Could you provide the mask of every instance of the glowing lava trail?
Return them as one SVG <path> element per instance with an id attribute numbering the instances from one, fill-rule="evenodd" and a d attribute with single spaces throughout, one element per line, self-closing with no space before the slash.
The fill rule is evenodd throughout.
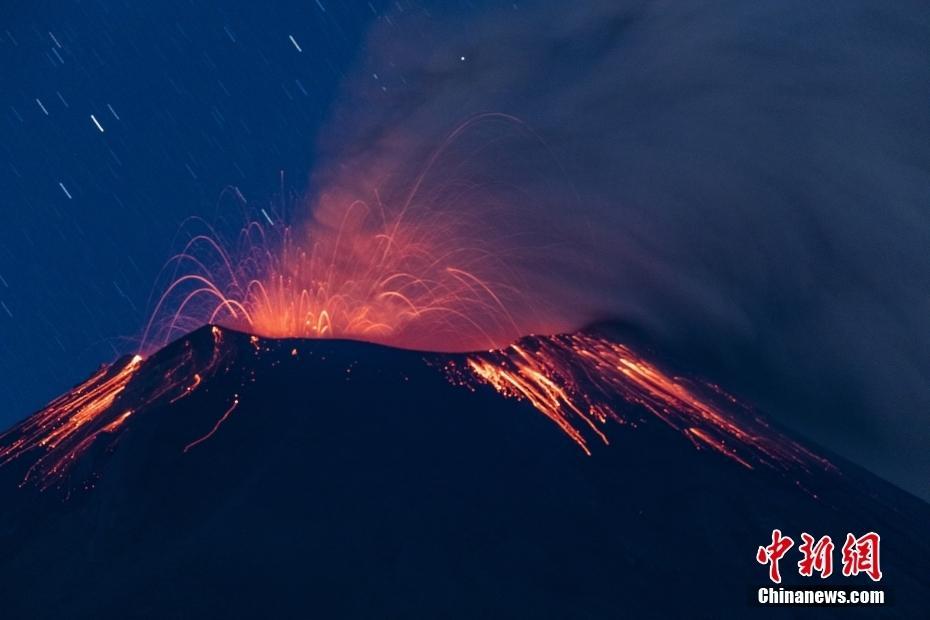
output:
<path id="1" fill-rule="evenodd" d="M 239 404 L 238 395 L 236 395 L 231 406 L 226 411 L 219 419 L 209 432 L 203 436 L 195 440 L 184 447 L 183 452 L 187 453 L 196 446 L 206 441 L 212 437 L 229 417 Z"/>
<path id="2" fill-rule="evenodd" d="M 710 449 L 751 470 L 763 466 L 784 472 L 833 470 L 833 466 L 777 430 L 715 386 L 672 376 L 645 360 L 629 347 L 589 333 L 581 332 L 566 335 L 525 337 L 506 348 L 477 353 L 457 354 L 425 354 L 425 361 L 432 366 L 437 360 L 453 381 L 473 387 L 484 382 L 504 396 L 525 400 L 554 423 L 588 455 L 595 443 L 608 443 L 612 423 L 637 427 L 655 416 L 687 438 L 698 449 Z M 144 362 L 138 355 L 104 368 L 24 422 L 0 436 L 0 466 L 19 466 L 25 483 L 33 480 L 38 487 L 69 486 L 95 476 L 96 456 L 113 446 L 119 435 L 154 411 L 164 412 L 197 390 L 209 390 L 217 377 L 238 377 L 243 389 L 256 378 L 247 361 L 253 356 L 274 355 L 273 367 L 283 361 L 300 360 L 295 345 L 241 333 L 227 336 L 223 329 L 213 326 L 181 340 Z M 234 422 L 241 391 L 233 389 L 224 411 L 177 450 L 186 454 L 220 433 L 224 425 Z M 69 472 L 78 461 L 83 462 L 75 479 Z"/>
<path id="3" fill-rule="evenodd" d="M 24 462 L 22 485 L 32 481 L 42 490 L 56 485 L 69 486 L 69 472 L 74 465 L 96 445 L 110 449 L 129 420 L 144 415 L 149 408 L 172 404 L 192 394 L 204 380 L 225 369 L 224 358 L 230 352 L 223 349 L 222 330 L 214 328 L 205 334 L 205 341 L 198 351 L 189 338 L 177 344 L 169 355 L 157 355 L 143 363 L 143 358 L 137 355 L 104 367 L 67 393 L 51 402 L 42 410 L 0 436 L 0 467 Z M 84 468 L 83 475 L 90 477 L 96 475 Z"/>
<path id="4" fill-rule="evenodd" d="M 139 355 L 132 357 L 123 367 L 105 367 L 69 392 L 49 404 L 46 408 L 0 437 L 0 467 L 31 450 L 38 449 L 45 451 L 27 471 L 24 482 L 35 472 L 42 473 L 43 480 L 48 481 L 61 477 L 69 465 L 80 457 L 101 435 L 115 433 L 133 412 L 128 410 L 101 424 L 103 417 L 140 367 L 142 359 Z"/>
<path id="5" fill-rule="evenodd" d="M 503 395 L 526 400 L 561 428 L 581 449 L 590 454 L 590 438 L 608 443 L 606 426 L 609 421 L 634 426 L 645 420 L 633 405 L 654 415 L 689 439 L 697 449 L 709 448 L 752 470 L 758 464 L 785 471 L 796 467 L 833 469 L 828 462 L 767 425 L 764 421 L 714 385 L 697 383 L 668 375 L 624 345 L 584 333 L 547 337 L 527 337 L 507 348 L 467 356 L 467 370 L 475 378 L 490 385 Z M 452 376 L 462 380 L 462 372 L 453 366 Z"/>

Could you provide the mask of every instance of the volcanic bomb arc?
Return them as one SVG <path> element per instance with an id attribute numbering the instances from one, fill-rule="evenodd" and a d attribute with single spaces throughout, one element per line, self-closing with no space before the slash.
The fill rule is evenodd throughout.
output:
<path id="1" fill-rule="evenodd" d="M 554 305 L 527 284 L 528 269 L 513 259 L 539 249 L 520 241 L 517 231 L 501 230 L 498 221 L 488 222 L 490 214 L 503 210 L 488 183 L 455 174 L 456 166 L 443 162 L 460 139 L 482 123 L 500 122 L 529 131 L 518 119 L 498 113 L 479 115 L 462 123 L 445 138 L 416 173 L 409 174 L 410 182 L 391 187 L 388 198 L 380 189 L 324 190 L 289 211 L 304 214 L 292 223 L 263 209 L 252 212 L 238 189 L 232 190 L 246 221 L 234 234 L 222 234 L 213 224 L 194 217 L 187 222 L 189 238 L 181 250 L 167 262 L 163 274 L 169 276 L 156 299 L 141 338 L 141 350 L 148 353 L 201 324 L 221 324 L 265 337 L 354 338 L 408 348 L 462 351 L 503 345 L 542 325 L 557 324 L 542 315 L 555 313 Z M 431 184 L 430 179 L 442 176 L 442 167 L 452 169 L 447 178 Z"/>

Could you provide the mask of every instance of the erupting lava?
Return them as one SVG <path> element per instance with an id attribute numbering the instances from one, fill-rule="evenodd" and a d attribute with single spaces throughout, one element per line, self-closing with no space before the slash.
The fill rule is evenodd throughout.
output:
<path id="1" fill-rule="evenodd" d="M 608 421 L 636 426 L 645 410 L 685 435 L 698 449 L 710 448 L 749 468 L 764 465 L 778 469 L 830 465 L 770 427 L 716 387 L 669 376 L 621 344 L 583 332 L 568 335 L 520 337 L 539 324 L 528 317 L 539 303 L 525 294 L 513 256 L 495 239 L 477 207 L 469 208 L 479 192 L 473 183 L 452 182 L 425 189 L 423 181 L 439 154 L 468 124 L 461 126 L 435 154 L 404 195 L 384 205 L 378 195 L 372 203 L 323 195 L 307 227 L 291 228 L 262 209 L 263 222 L 250 220 L 231 244 L 207 224 L 205 233 L 195 234 L 168 264 L 171 279 L 158 299 L 142 338 L 141 350 L 147 357 L 178 336 L 207 324 L 213 325 L 213 356 L 208 363 L 193 364 L 190 354 L 135 396 L 133 408 L 120 410 L 119 398 L 141 366 L 141 356 L 103 370 L 0 438 L 0 466 L 35 450 L 39 456 L 26 473 L 41 472 L 46 480 L 62 479 L 65 470 L 101 436 L 115 433 L 138 408 L 170 396 L 169 404 L 193 392 L 216 367 L 224 325 L 252 334 L 251 344 L 259 351 L 258 338 L 348 338 L 425 351 L 469 351 L 492 348 L 486 353 L 449 354 L 441 361 L 461 383 L 490 383 L 500 394 L 527 400 L 590 455 L 592 438 L 608 444 Z M 213 438 L 240 404 L 239 394 L 229 394 L 228 407 L 208 432 L 185 444 L 184 453 Z"/>
<path id="2" fill-rule="evenodd" d="M 115 433 L 133 412 L 129 409 L 103 424 L 97 423 L 113 404 L 115 399 L 125 388 L 140 366 L 142 359 L 138 354 L 121 367 L 116 365 L 102 368 L 83 383 L 64 395 L 53 401 L 44 409 L 19 426 L 0 436 L 0 466 L 4 465 L 30 450 L 39 449 L 44 451 L 26 472 L 24 483 L 37 470 L 47 480 L 59 478 L 71 464 L 101 435 Z"/>
<path id="3" fill-rule="evenodd" d="M 254 220 L 243 229 L 233 249 L 228 251 L 217 235 L 196 235 L 172 261 L 184 274 L 172 281 L 159 299 L 143 338 L 143 347 L 160 346 L 193 327 L 207 323 L 220 323 L 265 337 L 354 338 L 413 348 L 471 349 L 518 335 L 506 299 L 515 289 L 501 281 L 507 271 L 492 254 L 475 243 L 456 243 L 463 222 L 433 216 L 425 222 L 412 222 L 402 215 L 388 219 L 382 211 L 374 214 L 366 204 L 354 202 L 347 207 L 336 227 L 318 225 L 304 235 L 280 224 L 265 226 Z M 484 273 L 495 273 L 499 279 L 491 280 Z"/>
<path id="4" fill-rule="evenodd" d="M 25 470 L 22 483 L 35 479 L 42 490 L 67 481 L 70 469 L 97 444 L 109 449 L 132 416 L 139 415 L 152 406 L 174 403 L 191 394 L 201 383 L 204 377 L 215 373 L 220 365 L 222 334 L 217 327 L 211 330 L 213 344 L 209 356 L 200 360 L 187 341 L 181 354 L 164 362 L 144 361 L 140 355 L 122 359 L 111 365 L 103 367 L 86 380 L 50 403 L 42 410 L 0 435 L 0 468 L 34 456 Z M 141 374 L 147 375 L 140 384 L 134 382 Z"/>
<path id="5" fill-rule="evenodd" d="M 783 472 L 833 469 L 829 462 L 780 433 L 715 386 L 671 376 L 623 345 L 585 331 L 572 334 L 525 337 L 504 349 L 464 354 L 423 353 L 425 364 L 444 367 L 452 381 L 473 388 L 486 382 L 504 396 L 526 400 L 551 420 L 586 453 L 591 454 L 593 440 L 608 444 L 611 422 L 635 426 L 654 415 L 687 437 L 697 449 L 709 448 L 750 469 L 762 466 Z M 299 362 L 294 344 L 240 334 L 227 341 L 224 330 L 216 326 L 198 332 L 196 346 L 190 336 L 172 345 L 171 355 L 158 354 L 144 362 L 139 355 L 104 368 L 18 426 L 0 436 L 0 467 L 23 460 L 23 484 L 35 478 L 40 489 L 68 482 L 70 469 L 95 447 L 111 448 L 119 434 L 154 410 L 169 407 L 223 375 L 243 376 L 239 384 L 244 390 L 255 375 L 249 372 L 249 356 L 274 355 L 274 364 Z M 215 420 L 176 448 L 185 455 L 233 424 L 243 397 L 233 390 Z"/>
<path id="6" fill-rule="evenodd" d="M 782 470 L 813 465 L 829 470 L 832 466 L 828 462 L 770 427 L 736 400 L 712 384 L 699 384 L 669 375 L 643 359 L 628 347 L 594 335 L 581 332 L 573 334 L 525 338 L 507 348 L 467 356 L 467 369 L 477 379 L 492 386 L 503 395 L 527 400 L 538 410 L 558 425 L 580 448 L 590 455 L 589 436 L 608 444 L 606 422 L 635 425 L 641 420 L 629 405 L 638 405 L 687 437 L 697 449 L 710 448 L 751 469 L 760 464 Z M 461 377 L 459 370 L 452 364 L 453 376 Z"/>
<path id="7" fill-rule="evenodd" d="M 493 184 L 455 174 L 462 162 L 450 166 L 440 161 L 475 123 L 495 120 L 522 127 L 520 120 L 501 114 L 484 114 L 463 123 L 430 155 L 421 171 L 408 183 L 395 188 L 387 181 L 384 193 L 356 187 L 321 193 L 308 210 L 309 221 L 294 227 L 264 209 L 246 215 L 247 224 L 231 242 L 208 224 L 201 234 L 192 234 L 188 243 L 167 265 L 173 274 L 155 306 L 142 340 L 142 350 L 149 351 L 198 326 L 219 323 L 265 337 L 324 338 L 352 338 L 423 350 L 463 351 L 505 344 L 523 335 L 540 300 L 531 295 L 515 259 L 526 251 L 516 240 L 531 235 L 503 230 L 502 221 L 519 217 L 515 209 L 499 207 L 507 202 L 496 195 Z M 430 173 L 440 167 L 455 169 L 448 177 Z M 237 189 L 231 190 L 244 208 L 246 200 Z M 531 225 L 523 213 L 522 227 L 528 230 Z"/>

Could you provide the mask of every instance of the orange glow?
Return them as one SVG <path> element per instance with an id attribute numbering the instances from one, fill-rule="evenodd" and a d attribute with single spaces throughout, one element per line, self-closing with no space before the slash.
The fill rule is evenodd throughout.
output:
<path id="1" fill-rule="evenodd" d="M 121 366 L 104 367 L 85 381 L 26 420 L 0 436 L 0 467 L 22 458 L 33 457 L 23 479 L 23 485 L 33 479 L 41 489 L 66 483 L 70 467 L 99 441 L 108 447 L 112 446 L 131 418 L 142 414 L 150 407 L 166 403 L 174 403 L 192 394 L 208 376 L 221 370 L 224 353 L 221 349 L 223 333 L 218 327 L 212 330 L 213 344 L 209 358 L 200 359 L 188 341 L 182 343 L 179 353 L 166 359 L 151 359 L 146 364 L 146 378 L 139 387 L 134 381 L 143 365 L 143 357 L 136 355 Z M 127 390 L 133 409 L 124 408 L 122 399 L 127 397 Z"/>
<path id="2" fill-rule="evenodd" d="M 173 398 L 172 398 L 170 402 L 173 403 L 187 396 L 195 390 L 199 386 L 202 381 L 202 377 L 200 373 L 195 373 L 191 385 L 187 386 L 182 392 Z"/>
<path id="3" fill-rule="evenodd" d="M 120 369 L 103 368 L 77 387 L 51 403 L 42 411 L 0 437 L 0 445 L 13 435 L 17 438 L 0 448 L 0 465 L 4 465 L 27 451 L 38 448 L 44 452 L 27 471 L 24 482 L 35 472 L 41 473 L 46 480 L 60 478 L 69 465 L 79 457 L 100 435 L 114 433 L 133 412 L 128 410 L 112 420 L 101 425 L 99 421 L 108 410 L 141 366 L 142 358 L 136 355 Z"/>
<path id="4" fill-rule="evenodd" d="M 606 428 L 608 420 L 633 426 L 642 421 L 628 405 L 637 405 L 684 435 L 698 449 L 709 448 L 750 469 L 762 465 L 784 470 L 798 466 L 807 469 L 811 464 L 830 470 L 830 464 L 771 427 L 716 386 L 698 383 L 669 375 L 643 359 L 626 346 L 585 333 L 549 337 L 529 337 L 507 348 L 468 356 L 467 365 L 472 376 L 490 385 L 503 395 L 526 400 L 552 421 L 589 455 L 591 438 L 607 444 Z"/>
<path id="5" fill-rule="evenodd" d="M 521 301 L 508 266 L 485 247 L 481 235 L 463 218 L 422 210 L 412 217 L 409 201 L 396 210 L 346 200 L 343 206 L 328 204 L 306 228 L 290 228 L 281 223 L 250 221 L 234 243 L 225 243 L 217 233 L 197 235 L 169 263 L 176 273 L 158 300 L 143 336 L 142 350 L 158 348 L 180 334 L 204 324 L 218 323 L 263 337 L 352 338 L 403 347 L 436 350 L 469 350 L 506 342 L 521 335 L 510 313 Z"/>
<path id="6" fill-rule="evenodd" d="M 550 420 L 589 456 L 595 443 L 608 444 L 609 422 L 635 427 L 653 416 L 682 434 L 696 449 L 716 452 L 751 470 L 763 466 L 784 471 L 817 468 L 832 471 L 833 466 L 775 429 L 716 386 L 673 376 L 647 361 L 626 345 L 585 333 L 526 337 L 506 348 L 445 359 L 449 377 L 460 382 L 488 384 L 505 397 L 525 400 Z M 197 353 L 189 340 L 179 343 L 179 354 L 166 358 L 157 356 L 147 363 L 146 379 L 131 390 L 131 410 L 121 398 L 144 363 L 139 355 L 118 366 L 105 367 L 21 424 L 0 436 L 0 467 L 26 455 L 36 456 L 28 464 L 23 483 L 35 477 L 42 489 L 65 481 L 69 468 L 99 440 L 116 436 L 134 417 L 159 404 L 174 403 L 192 394 L 212 376 L 228 369 L 236 350 L 225 347 L 223 329 L 212 327 L 212 351 Z M 240 404 L 239 394 L 231 394 L 231 404 L 207 432 L 182 448 L 185 454 L 216 435 Z M 273 349 L 252 335 L 247 341 L 257 355 Z M 288 347 L 284 352 L 296 357 L 298 348 Z"/>

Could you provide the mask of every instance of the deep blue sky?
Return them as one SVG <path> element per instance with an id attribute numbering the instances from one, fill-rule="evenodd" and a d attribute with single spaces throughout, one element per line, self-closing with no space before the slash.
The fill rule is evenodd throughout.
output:
<path id="1" fill-rule="evenodd" d="M 341 79 L 357 57 L 364 33 L 379 16 L 381 2 L 275 1 L 273 10 L 254 2 L 208 4 L 178 0 L 147 2 L 95 0 L 88 2 L 21 3 L 0 11 L 0 217 L 0 427 L 28 414 L 114 356 L 130 350 L 147 313 L 146 303 L 158 272 L 173 250 L 172 240 L 184 218 L 193 215 L 212 217 L 224 186 L 237 185 L 250 200 L 274 201 L 284 170 L 288 192 L 303 192 L 312 165 L 313 145 Z"/>

